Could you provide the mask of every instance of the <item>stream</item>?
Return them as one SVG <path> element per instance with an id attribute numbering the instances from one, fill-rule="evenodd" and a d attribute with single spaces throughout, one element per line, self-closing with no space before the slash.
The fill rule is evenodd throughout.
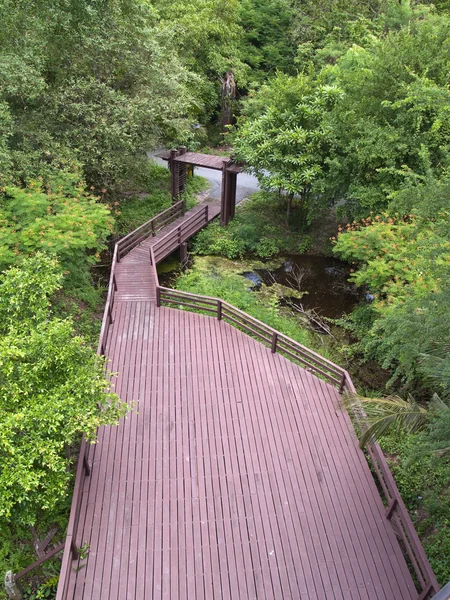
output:
<path id="1" fill-rule="evenodd" d="M 350 267 L 345 263 L 333 257 L 305 255 L 286 255 L 280 267 L 273 269 L 256 269 L 252 271 L 246 271 L 241 274 L 252 282 L 252 289 L 256 290 L 260 289 L 262 284 L 270 286 L 276 283 L 303 293 L 301 300 L 294 300 L 300 302 L 305 310 L 313 310 L 321 316 L 335 319 L 340 317 L 345 313 L 349 313 L 361 298 L 355 287 L 348 282 Z"/>
<path id="2" fill-rule="evenodd" d="M 280 284 L 297 292 L 291 297 L 288 292 L 284 291 L 284 299 L 286 304 L 293 300 L 296 304 L 301 303 L 305 310 L 314 310 L 319 316 L 335 319 L 339 318 L 344 314 L 350 312 L 361 299 L 361 295 L 356 290 L 355 286 L 349 283 L 350 266 L 346 263 L 332 257 L 305 255 L 286 255 L 268 263 L 266 268 L 260 261 L 257 268 L 253 268 L 251 262 L 245 261 L 234 261 L 236 273 L 249 280 L 249 289 L 257 293 L 264 285 L 269 287 L 275 284 Z M 160 284 L 169 287 L 174 287 L 176 278 L 180 271 L 180 263 L 172 256 L 158 266 Z M 302 292 L 302 298 L 298 299 L 298 292 Z"/>

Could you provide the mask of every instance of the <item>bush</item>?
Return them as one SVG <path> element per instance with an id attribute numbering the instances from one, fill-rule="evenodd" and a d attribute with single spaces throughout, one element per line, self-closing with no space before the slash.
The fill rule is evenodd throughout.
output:
<path id="1" fill-rule="evenodd" d="M 112 228 L 112 220 L 109 209 L 86 192 L 82 182 L 77 174 L 63 172 L 44 189 L 40 181 L 35 181 L 25 188 L 11 186 L 3 188 L 0 193 L 0 271 L 11 265 L 20 264 L 23 259 L 39 251 L 43 251 L 58 258 L 62 269 L 67 275 L 66 286 L 74 290 L 89 287 L 90 281 L 90 268 L 96 261 Z"/>
<path id="2" fill-rule="evenodd" d="M 285 199 L 279 197 L 275 194 L 261 192 L 253 195 L 242 204 L 237 207 L 235 219 L 225 228 L 214 222 L 196 236 L 193 247 L 194 253 L 205 255 L 214 255 L 223 256 L 229 259 L 241 258 L 245 255 L 251 254 L 264 259 L 272 257 L 282 252 L 288 252 L 295 253 L 299 251 L 299 241 L 301 237 L 301 212 L 294 209 L 288 223 L 286 223 L 285 208 Z"/>
<path id="3" fill-rule="evenodd" d="M 0 466 L 0 524 L 13 518 L 16 524 L 34 524 L 42 513 L 49 515 L 59 508 L 69 494 L 71 477 L 69 448 L 77 445 L 83 434 L 93 441 L 98 426 L 115 423 L 129 410 L 110 389 L 109 383 L 105 380 L 104 363 L 82 339 L 74 335 L 73 322 L 56 318 L 50 312 L 50 296 L 61 286 L 62 274 L 55 259 L 38 253 L 35 257 L 24 260 L 20 269 L 15 267 L 5 273 L 0 283 L 0 377 L 2 384 L 0 391 L 0 452 L 2 459 Z"/>

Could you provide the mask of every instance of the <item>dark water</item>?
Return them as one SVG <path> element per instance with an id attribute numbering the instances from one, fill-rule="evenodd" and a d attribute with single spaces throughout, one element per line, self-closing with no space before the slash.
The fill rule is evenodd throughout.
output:
<path id="1" fill-rule="evenodd" d="M 256 269 L 252 272 L 245 272 L 241 274 L 251 281 L 253 289 L 257 290 L 263 283 L 270 286 L 275 282 L 299 291 L 308 293 L 295 302 L 300 302 L 305 309 L 313 309 L 323 317 L 338 318 L 344 314 L 350 312 L 360 299 L 355 287 L 348 283 L 350 268 L 348 264 L 331 257 L 303 255 L 293 255 L 287 257 L 284 263 L 278 268 L 274 270 L 264 269 Z"/>

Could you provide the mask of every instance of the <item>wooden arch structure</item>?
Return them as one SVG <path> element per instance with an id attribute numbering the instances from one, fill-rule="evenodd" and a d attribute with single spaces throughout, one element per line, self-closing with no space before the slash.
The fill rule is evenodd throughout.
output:
<path id="1" fill-rule="evenodd" d="M 178 149 L 173 149 L 169 152 L 164 152 L 157 155 L 161 158 L 168 161 L 171 174 L 171 192 L 174 203 L 180 200 L 180 195 L 185 192 L 188 168 L 197 166 L 216 170 L 222 172 L 221 205 L 220 218 L 221 225 L 225 226 L 234 218 L 235 212 L 237 184 L 237 175 L 243 170 L 240 166 L 233 162 L 232 158 L 191 152 L 187 152 L 187 148 L 183 146 Z"/>

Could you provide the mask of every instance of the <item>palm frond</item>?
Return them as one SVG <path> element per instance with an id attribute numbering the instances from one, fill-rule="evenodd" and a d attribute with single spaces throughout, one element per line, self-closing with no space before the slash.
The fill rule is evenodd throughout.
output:
<path id="1" fill-rule="evenodd" d="M 357 415 L 363 411 L 364 415 L 364 419 L 359 421 L 362 431 L 360 439 L 360 446 L 363 447 L 369 442 L 375 441 L 392 429 L 405 431 L 411 433 L 423 429 L 427 423 L 429 418 L 430 412 L 426 409 L 418 404 L 412 397 L 408 397 L 406 400 L 397 396 L 392 396 L 384 398 L 368 398 L 356 395 L 346 401 L 347 408 Z"/>

